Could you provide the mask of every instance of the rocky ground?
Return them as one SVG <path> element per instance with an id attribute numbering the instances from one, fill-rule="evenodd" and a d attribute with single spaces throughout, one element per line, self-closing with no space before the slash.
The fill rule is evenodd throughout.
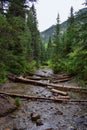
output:
<path id="1" fill-rule="evenodd" d="M 13 99 L 8 97 L 8 98 L 2 96 L 4 95 L 0 95 L 0 113 L 4 113 L 2 114 L 0 114 L 0 130 L 87 130 L 87 102 L 80 102 L 82 103 L 76 102 L 78 103 L 72 102 L 65 102 L 61 103 L 50 101 L 38 100 L 20 99 L 20 105 L 17 110 L 11 109 L 8 107 L 15 108 L 15 104 Z M 7 92 L 24 94 L 32 96 L 36 96 L 51 97 L 53 96 L 52 92 L 49 91 L 50 88 L 47 89 L 47 88 L 41 86 L 37 86 L 33 85 L 16 83 L 15 83 L 10 82 L 6 83 L 0 87 L 0 90 L 3 90 Z M 70 97 L 75 99 L 87 99 L 87 95 L 85 94 L 73 93 L 69 93 Z M 37 73 L 48 75 L 49 75 L 53 72 L 51 70 L 47 69 L 45 69 L 44 73 L 42 70 L 38 70 Z M 8 110 L 6 113 L 4 112 L 7 110 Z M 7 114 L 8 112 L 12 112 L 8 114 Z M 6 98 L 5 102 L 4 99 L 4 98 Z"/>

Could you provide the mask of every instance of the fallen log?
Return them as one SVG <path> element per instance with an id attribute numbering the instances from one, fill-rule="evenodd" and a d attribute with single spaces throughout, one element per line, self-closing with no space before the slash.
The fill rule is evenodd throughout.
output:
<path id="1" fill-rule="evenodd" d="M 28 72 L 29 77 L 30 76 L 34 76 L 35 74 L 35 76 L 44 77 L 51 77 L 49 76 L 48 76 L 37 74 L 30 72 Z"/>
<path id="2" fill-rule="evenodd" d="M 70 97 L 68 96 L 59 96 L 61 95 L 55 97 L 56 100 L 57 98 L 60 99 L 70 99 Z"/>
<path id="3" fill-rule="evenodd" d="M 83 92 L 87 93 L 87 89 L 85 88 L 76 87 L 72 86 L 68 86 L 59 84 L 56 84 L 46 83 L 38 81 L 26 79 L 22 77 L 15 77 L 17 76 L 12 77 L 8 75 L 8 78 L 13 81 L 18 82 L 25 83 L 29 83 L 37 85 L 46 86 L 50 86 L 60 90 L 67 91 L 76 91 Z"/>
<path id="4" fill-rule="evenodd" d="M 54 74 L 51 76 L 56 77 L 62 78 L 66 77 L 66 78 L 71 76 L 68 76 L 70 75 L 59 73 L 61 74 Z"/>
<path id="5" fill-rule="evenodd" d="M 0 91 L 0 94 L 4 94 L 12 97 L 17 97 L 29 99 L 38 100 L 47 100 L 61 103 L 64 102 L 87 102 L 87 100 L 79 100 L 73 99 L 75 100 L 70 100 L 59 98 L 61 99 L 55 98 L 51 98 L 39 97 L 31 96 L 19 94 L 15 93 L 11 93 Z"/>
<path id="6" fill-rule="evenodd" d="M 15 93 L 11 93 L 0 91 L 0 94 L 4 94 L 12 97 L 17 97 L 31 99 L 36 100 L 40 99 L 38 100 L 48 100 L 52 101 L 59 102 L 67 101 L 67 99 L 62 98 L 64 99 L 60 98 L 52 98 L 42 97 L 38 97 L 26 95 L 19 94 Z"/>
<path id="7" fill-rule="evenodd" d="M 59 94 L 64 96 L 68 95 L 68 93 L 61 91 L 55 89 L 51 89 L 51 92 Z"/>
<path id="8" fill-rule="evenodd" d="M 50 76 L 52 77 L 48 77 L 52 80 L 62 80 L 67 79 L 71 79 L 73 77 L 67 76 Z"/>
<path id="9" fill-rule="evenodd" d="M 58 79 L 53 81 L 53 83 L 56 83 L 63 82 L 71 80 L 71 78 L 69 76 L 68 78 Z"/>
<path id="10" fill-rule="evenodd" d="M 34 80 L 50 80 L 50 78 L 48 77 L 35 77 L 27 76 L 24 78 Z"/>

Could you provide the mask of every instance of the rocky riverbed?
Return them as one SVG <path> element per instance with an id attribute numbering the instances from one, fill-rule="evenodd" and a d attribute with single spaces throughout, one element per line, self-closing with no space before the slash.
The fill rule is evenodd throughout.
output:
<path id="1" fill-rule="evenodd" d="M 41 100 L 37 100 L 23 99 L 24 98 L 20 99 L 20 105 L 17 109 L 10 113 L 5 116 L 0 116 L 0 130 L 87 130 L 87 102 L 67 102 L 60 103 L 51 101 Z M 46 88 L 41 86 L 37 86 L 28 84 L 24 84 L 18 83 L 9 82 L 4 84 L 0 87 L 0 90 L 2 90 L 6 92 L 16 93 L 25 94 L 30 96 L 49 97 L 53 97 L 52 92 L 48 91 L 50 90 L 50 87 Z M 70 97 L 75 99 L 87 99 L 87 94 L 71 93 L 69 93 Z M 35 73 L 48 76 L 52 74 L 53 73 L 52 70 L 48 69 L 40 69 Z M 44 81 L 42 82 L 46 82 L 48 81 Z M 66 82 L 65 84 L 67 84 Z"/>

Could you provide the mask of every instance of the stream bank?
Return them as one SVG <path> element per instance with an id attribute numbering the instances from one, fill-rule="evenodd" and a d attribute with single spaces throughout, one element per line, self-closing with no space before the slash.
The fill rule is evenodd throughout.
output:
<path id="1" fill-rule="evenodd" d="M 8 127 L 8 130 L 87 130 L 87 102 L 77 103 L 73 102 L 57 103 L 48 101 L 40 100 L 27 100 L 22 98 L 21 101 L 20 107 L 15 111 L 11 113 L 4 117 L 0 117 L 0 130 L 7 130 Z M 49 91 L 50 87 L 48 89 L 43 87 L 44 86 L 38 86 L 28 84 L 24 84 L 18 83 L 17 83 L 10 82 L 6 83 L 0 87 L 0 90 L 2 90 L 7 92 L 25 94 L 30 96 L 34 96 L 53 97 L 52 92 Z M 52 70 L 48 69 L 40 69 L 35 73 L 48 76 L 52 74 L 53 73 Z M 76 93 L 70 93 L 71 98 L 82 99 L 87 99 L 87 95 Z M 34 114 L 34 112 L 37 116 L 40 115 L 40 119 L 37 119 L 39 120 L 33 122 L 31 119 L 31 114 Z M 66 81 L 65 84 L 68 84 Z M 46 82 L 48 81 L 44 81 L 42 82 Z"/>

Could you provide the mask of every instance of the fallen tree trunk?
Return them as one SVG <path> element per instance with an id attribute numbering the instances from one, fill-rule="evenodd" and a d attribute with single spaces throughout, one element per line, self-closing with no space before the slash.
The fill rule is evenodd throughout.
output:
<path id="1" fill-rule="evenodd" d="M 22 77 L 13 76 L 13 77 L 8 75 L 8 78 L 13 81 L 18 82 L 25 83 L 29 83 L 37 85 L 46 86 L 50 86 L 60 90 L 71 91 L 76 91 L 83 92 L 83 90 L 86 94 L 87 93 L 87 89 L 85 88 L 76 87 L 72 86 L 68 86 L 59 84 L 55 84 L 47 83 L 43 83 L 39 81 L 32 80 L 26 79 Z"/>
<path id="2" fill-rule="evenodd" d="M 61 91 L 55 89 L 51 89 L 51 92 L 59 94 L 64 96 L 68 95 L 68 93 Z"/>
<path id="3" fill-rule="evenodd" d="M 64 99 L 60 98 L 52 98 L 42 97 L 38 97 L 25 95 L 13 93 L 11 93 L 0 91 L 0 94 L 4 94 L 12 97 L 17 97 L 31 99 L 36 100 L 40 99 L 38 100 L 48 100 L 52 101 L 59 102 L 67 101 L 67 99 L 62 98 Z"/>
<path id="4" fill-rule="evenodd" d="M 55 98 L 62 99 L 70 99 L 70 97 L 68 96 L 64 96 L 58 95 L 60 96 L 56 96 Z"/>
<path id="5" fill-rule="evenodd" d="M 42 78 L 46 77 L 46 78 L 51 76 L 48 76 L 37 74 L 30 72 L 28 74 L 29 76 L 33 76 L 36 75 L 34 76 L 44 77 Z"/>
<path id="6" fill-rule="evenodd" d="M 33 77 L 27 76 L 24 78 L 32 80 L 50 80 L 52 78 L 46 77 Z"/>
<path id="7" fill-rule="evenodd" d="M 58 79 L 53 81 L 53 83 L 56 83 L 63 82 L 71 80 L 71 78 L 69 76 L 68 78 Z"/>
<path id="8" fill-rule="evenodd" d="M 63 78 L 65 79 L 60 79 L 56 80 L 56 83 L 63 82 L 71 80 L 71 78 Z"/>
<path id="9" fill-rule="evenodd" d="M 38 100 L 38 99 L 41 100 L 46 100 L 53 101 L 61 103 L 62 102 L 87 102 L 87 100 L 70 100 L 59 98 L 60 99 L 56 98 L 51 98 L 39 97 L 31 96 L 19 94 L 13 93 L 11 93 L 0 91 L 0 94 L 4 94 L 12 97 L 17 97 L 29 99 Z"/>

